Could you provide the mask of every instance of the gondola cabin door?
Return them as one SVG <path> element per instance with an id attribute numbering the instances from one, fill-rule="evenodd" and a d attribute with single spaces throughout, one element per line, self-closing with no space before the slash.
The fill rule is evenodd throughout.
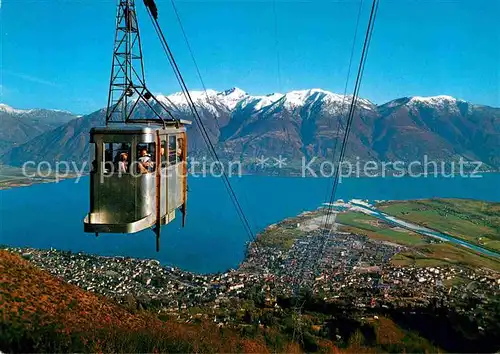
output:
<path id="1" fill-rule="evenodd" d="M 90 211 L 84 221 L 84 232 L 101 233 L 134 233 L 154 226 L 158 237 L 160 226 L 172 221 L 176 215 L 176 210 L 180 209 L 185 218 L 187 194 L 187 138 L 185 125 L 168 125 L 161 127 L 135 124 L 94 128 L 90 132 L 91 156 L 90 189 Z"/>

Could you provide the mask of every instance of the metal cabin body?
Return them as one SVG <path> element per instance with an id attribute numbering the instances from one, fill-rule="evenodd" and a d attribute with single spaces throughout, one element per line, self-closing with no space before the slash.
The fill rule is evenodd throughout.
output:
<path id="1" fill-rule="evenodd" d="M 90 213 L 84 218 L 84 232 L 101 233 L 134 233 L 154 226 L 158 239 L 161 225 L 167 224 L 175 218 L 176 210 L 180 208 L 183 214 L 183 222 L 185 217 L 187 194 L 187 137 L 185 125 L 191 122 L 182 121 L 178 122 L 166 122 L 162 125 L 131 124 L 113 125 L 91 128 L 90 135 L 91 169 L 90 178 Z M 150 156 L 149 168 L 145 169 L 141 161 L 141 155 Z M 128 154 L 126 162 L 124 154 Z"/>
<path id="2" fill-rule="evenodd" d="M 84 231 L 94 233 L 134 233 L 154 226 L 157 242 L 156 247 L 158 252 L 161 226 L 170 222 L 175 218 L 177 208 L 183 213 L 183 227 L 185 221 L 187 193 L 187 141 L 186 126 L 192 123 L 174 117 L 167 106 L 147 89 L 140 36 L 134 0 L 117 0 L 116 28 L 106 115 L 106 127 L 93 127 L 90 132 L 90 211 L 84 219 Z M 154 0 L 147 0 L 145 4 L 157 27 L 157 10 Z"/>

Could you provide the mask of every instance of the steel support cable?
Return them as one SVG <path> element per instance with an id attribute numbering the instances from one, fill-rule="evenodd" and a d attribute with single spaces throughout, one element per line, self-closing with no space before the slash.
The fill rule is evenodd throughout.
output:
<path id="1" fill-rule="evenodd" d="M 172 58 L 169 54 L 170 52 L 166 42 L 162 41 L 162 34 L 161 29 L 156 21 L 156 19 L 148 10 L 148 13 L 153 24 L 153 26 L 157 35 L 160 40 L 161 45 L 173 70 L 175 76 L 179 84 L 182 93 L 185 99 L 188 106 L 193 114 L 194 115 L 193 111 L 191 107 L 191 104 L 185 89 L 182 83 L 182 79 L 180 71 L 176 71 L 175 65 L 173 61 L 173 55 Z M 178 110 L 180 109 L 169 99 L 165 96 L 166 99 Z M 200 132 L 200 133 L 205 140 L 203 133 L 200 128 L 198 123 L 196 126 Z"/>
<path id="2" fill-rule="evenodd" d="M 351 128 L 358 99 L 359 92 L 369 47 L 371 40 L 379 2 L 378 0 L 373 0 L 371 12 L 362 52 L 361 59 L 357 74 L 354 92 L 349 111 L 348 120 L 346 126 L 346 130 L 341 148 L 339 159 L 339 166 L 336 171 L 340 169 L 340 164 L 343 160 L 347 146 L 347 142 L 349 137 Z M 334 200 L 339 178 L 339 173 L 336 173 L 331 195 L 330 200 L 330 204 Z"/>
<path id="3" fill-rule="evenodd" d="M 212 101 L 211 100 L 208 94 L 206 86 L 203 79 L 198 65 L 194 55 L 194 51 L 193 51 L 189 41 L 176 6 L 175 4 L 175 0 L 171 0 L 171 3 L 179 25 L 190 54 L 192 60 L 194 64 L 197 74 L 198 77 L 200 81 L 208 102 Z M 220 131 L 221 127 L 217 118 L 215 114 L 214 115 L 213 115 L 216 122 L 216 124 Z"/>
<path id="4" fill-rule="evenodd" d="M 371 40 L 374 25 L 378 8 L 378 0 L 373 0 L 371 11 L 364 42 L 357 74 L 352 98 L 347 119 L 346 128 L 344 135 L 339 158 L 339 163 L 335 177 L 330 200 L 330 205 L 334 199 L 338 183 L 338 172 L 340 168 L 340 165 L 343 160 L 345 153 L 347 144 L 356 106 L 358 95 L 363 74 L 369 47 Z M 318 263 L 315 265 L 315 269 L 319 267 L 319 263 L 323 257 L 323 255 L 327 239 L 325 238 L 321 246 L 317 259 Z M 328 236 L 332 233 L 330 228 Z"/>
<path id="5" fill-rule="evenodd" d="M 160 39 L 160 43 L 162 47 L 166 54 L 167 52 L 168 52 L 166 47 L 161 38 L 160 28 L 155 25 L 155 19 L 151 13 L 150 11 L 147 11 L 150 18 L 153 24 L 153 26 L 157 35 Z M 174 74 L 178 82 L 181 87 L 181 90 L 186 100 L 186 102 L 189 105 L 186 94 L 184 91 L 184 89 L 181 84 L 181 80 L 180 79 L 179 74 L 174 68 L 174 64 L 172 60 L 168 54 L 167 54 L 167 58 L 169 62 L 169 63 L 173 69 Z M 179 110 L 177 106 L 166 96 L 165 97 L 173 106 L 175 109 Z"/>
<path id="6" fill-rule="evenodd" d="M 364 43 L 357 75 L 353 94 L 350 106 L 343 140 L 339 158 L 339 164 L 337 167 L 335 175 L 330 198 L 329 203 L 332 204 L 335 197 L 336 191 L 338 186 L 340 167 L 343 161 L 351 128 L 358 99 L 358 96 L 367 56 L 371 40 L 379 3 L 379 0 L 373 0 L 372 6 Z"/>
<path id="7" fill-rule="evenodd" d="M 345 112 L 346 117 L 347 115 L 346 98 L 348 86 L 352 65 L 354 53 L 358 31 L 362 8 L 363 0 L 361 0 L 359 5 L 353 40 L 349 61 L 348 69 L 343 95 L 341 106 L 341 112 Z M 332 160 L 335 164 L 335 158 L 337 154 L 337 150 L 339 139 L 340 132 L 342 128 L 342 123 L 341 119 L 345 115 L 341 114 L 337 123 L 337 138 L 334 145 L 332 157 Z M 327 208 L 327 212 L 325 218 L 325 224 L 324 228 L 327 229 L 331 215 L 332 209 L 331 203 L 329 203 Z M 325 199 L 325 203 L 328 203 L 329 199 L 328 198 L 330 188 L 328 188 Z M 331 167 L 334 168 L 334 165 Z"/>
<path id="8" fill-rule="evenodd" d="M 353 96 L 347 118 L 346 128 L 343 139 L 339 159 L 339 167 L 345 153 L 345 149 L 349 134 L 352 125 L 353 109 L 355 106 L 357 99 L 357 94 L 359 91 L 359 87 L 362 76 L 365 61 L 366 61 L 367 48 L 371 39 L 371 35 L 375 18 L 376 8 L 378 8 L 378 0 L 373 0 L 373 2 L 364 43 L 357 75 L 355 85 Z M 305 280 L 303 276 L 304 270 L 302 269 L 299 282 L 294 287 L 294 292 L 296 296 L 299 293 L 300 289 L 305 282 Z M 330 204 L 335 195 L 336 187 L 338 183 L 338 173 L 335 174 L 334 184 L 332 188 L 332 194 L 330 198 Z M 317 258 L 318 262 L 321 261 L 326 243 L 326 239 L 322 244 L 319 252 L 320 256 Z M 345 88 L 343 102 L 344 104 L 348 83 L 348 79 L 347 77 Z M 352 61 L 353 51 L 355 40 L 351 52 L 350 62 Z M 358 12 L 358 23 L 361 10 L 361 7 Z"/>
<path id="9" fill-rule="evenodd" d="M 200 82 L 204 91 L 208 103 L 215 105 L 214 99 L 213 101 L 208 94 L 208 91 L 202 76 L 191 45 L 188 38 L 175 2 L 175 0 L 170 0 L 178 23 L 184 38 L 187 47 L 194 65 Z M 222 128 L 217 117 L 214 112 L 212 115 L 220 133 Z M 243 196 L 244 200 L 248 203 L 248 199 L 246 198 L 246 194 L 244 191 Z M 224 141 L 223 145 L 226 147 L 226 143 Z M 254 225 L 256 224 L 252 219 Z"/>
<path id="10" fill-rule="evenodd" d="M 220 160 L 217 155 L 213 155 L 212 149 L 214 149 L 207 131 L 200 117 L 192 100 L 178 68 L 172 54 L 160 28 L 157 22 L 149 12 L 152 23 L 159 38 L 166 55 L 173 70 L 177 80 L 179 84 L 183 95 L 192 113 L 196 120 L 198 128 L 202 137 L 209 148 L 209 152 L 211 152 L 213 158 L 220 162 Z M 226 188 L 231 188 L 227 186 L 227 180 L 223 179 Z M 242 217 L 238 208 L 237 207 L 237 211 L 240 218 Z M 231 199 L 234 203 L 232 195 L 230 195 Z M 245 227 L 246 231 L 248 232 L 247 228 Z"/>
<path id="11" fill-rule="evenodd" d="M 169 47 L 165 37 L 157 20 L 150 14 L 153 24 L 159 35 L 159 38 L 162 43 L 167 56 L 170 58 L 173 69 L 180 84 L 189 106 L 201 130 L 203 139 L 205 140 L 213 157 L 217 162 L 221 163 L 217 153 L 210 139 L 210 137 L 192 99 L 186 84 L 181 74 L 178 66 Z M 231 185 L 226 173 L 222 166 L 221 170 L 224 183 L 239 216 L 252 242 L 256 241 L 255 237 L 243 210 Z"/>
<path id="12" fill-rule="evenodd" d="M 341 105 L 341 112 L 345 111 L 345 115 L 348 116 L 348 111 L 346 105 L 346 98 L 349 80 L 354 54 L 355 47 L 358 31 L 360 20 L 363 1 L 361 1 L 359 6 L 358 11 L 355 29 L 351 51 L 349 61 L 348 71 L 345 84 L 344 89 L 343 97 Z M 324 228 L 327 229 L 332 209 L 328 205 L 327 211 L 325 215 L 325 224 Z M 332 159 L 335 160 L 339 139 L 336 139 L 334 146 Z M 303 278 L 303 270 L 300 277 L 301 280 L 297 286 L 295 291 L 298 292 L 302 286 L 302 284 L 305 280 Z M 339 138 L 340 134 L 341 124 L 342 124 L 341 119 L 339 119 L 337 123 L 337 135 Z M 325 199 L 325 203 L 329 201 L 329 188 L 328 188 Z M 326 239 L 322 246 L 320 253 L 322 255 Z M 340 118 L 344 116 L 342 113 Z"/>
<path id="13" fill-rule="evenodd" d="M 273 7 L 274 25 L 275 45 L 276 56 L 277 64 L 278 84 L 278 87 L 281 92 L 281 63 L 279 50 L 278 31 L 277 13 L 276 0 L 273 0 Z"/>

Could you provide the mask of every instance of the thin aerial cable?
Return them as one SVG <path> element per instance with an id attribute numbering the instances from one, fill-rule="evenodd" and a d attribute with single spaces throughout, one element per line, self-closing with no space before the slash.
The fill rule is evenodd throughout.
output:
<path id="1" fill-rule="evenodd" d="M 195 58 L 194 53 L 189 41 L 181 19 L 175 3 L 175 0 L 171 0 L 171 3 L 179 25 L 191 57 L 197 73 L 199 79 L 205 94 L 207 102 L 214 104 L 215 103 L 212 98 L 208 95 L 208 91 L 201 74 L 199 67 Z M 216 123 L 219 133 L 221 130 L 221 126 L 217 117 L 215 113 L 212 113 L 213 117 Z"/>
<path id="2" fill-rule="evenodd" d="M 208 94 L 206 86 L 203 79 L 198 65 L 194 55 L 194 52 L 191 46 L 186 33 L 174 0 L 170 0 L 179 25 L 190 54 L 192 60 L 196 70 L 199 79 L 208 101 L 210 102 L 210 98 Z M 220 129 L 219 123 L 216 116 L 214 114 L 214 117 L 219 128 Z"/>
<path id="3" fill-rule="evenodd" d="M 173 68 L 177 73 L 178 80 L 187 100 L 189 106 L 201 130 L 203 138 L 207 144 L 212 155 L 217 162 L 221 165 L 221 162 L 215 149 L 210 139 L 210 137 L 192 99 L 186 84 L 181 74 L 178 66 L 169 47 L 165 37 L 157 20 L 150 15 L 154 26 L 157 30 L 157 33 L 161 42 L 163 42 L 163 47 L 167 56 L 170 57 Z M 255 242 L 257 246 L 256 239 L 250 226 L 247 218 L 241 206 L 228 178 L 226 173 L 222 167 L 221 169 L 224 183 L 233 203 L 242 222 L 252 242 Z"/>
<path id="4" fill-rule="evenodd" d="M 347 75 L 343 93 L 343 96 L 341 106 L 341 112 L 345 111 L 346 119 L 348 112 L 346 102 L 346 98 L 348 86 L 352 65 L 358 32 L 361 14 L 362 10 L 363 0 L 361 0 L 359 5 L 353 40 L 350 55 Z M 342 128 L 342 119 L 343 115 L 341 114 L 337 122 L 337 126 L 336 133 L 337 137 L 335 141 L 332 157 L 332 160 L 335 164 L 335 159 L 338 145 L 340 132 Z M 325 231 L 328 227 L 329 221 L 332 210 L 331 202 L 329 203 L 326 210 L 325 225 L 324 224 Z M 327 193 L 325 199 L 325 203 L 328 203 L 329 199 L 329 194 L 330 188 L 328 188 Z M 331 167 L 334 168 L 334 163 Z"/>
<path id="5" fill-rule="evenodd" d="M 198 77 L 200 81 L 206 97 L 208 102 L 214 104 L 213 99 L 208 95 L 208 91 L 205 84 L 203 79 L 198 65 L 194 55 L 194 52 L 191 46 L 186 33 L 179 14 L 177 8 L 175 4 L 175 0 L 171 0 L 171 3 L 179 25 L 190 54 L 192 60 L 194 64 Z M 221 130 L 221 126 L 217 117 L 214 112 L 213 117 L 220 133 Z"/>
<path id="6" fill-rule="evenodd" d="M 275 46 L 276 58 L 277 66 L 278 84 L 278 88 L 281 92 L 282 89 L 281 80 L 281 63 L 279 49 L 278 25 L 277 16 L 277 11 L 276 0 L 273 0 L 273 6 L 274 24 Z"/>
<path id="7" fill-rule="evenodd" d="M 183 95 L 187 103 L 195 118 L 195 119 L 199 118 L 199 122 L 197 121 L 196 127 L 197 127 L 202 137 L 207 145 L 210 145 L 211 143 L 209 136 L 200 117 L 196 114 L 197 112 L 196 108 L 193 109 L 194 103 L 191 98 L 186 86 L 181 75 L 180 71 L 174 61 L 173 55 L 170 50 L 157 21 L 148 11 L 149 15 L 159 39 L 168 59 L 171 66 L 174 72 L 174 74 L 180 86 Z"/>
<path id="8" fill-rule="evenodd" d="M 208 95 L 208 91 L 203 78 L 194 54 L 194 51 L 191 45 L 186 32 L 180 16 L 179 12 L 175 3 L 175 0 L 170 0 L 177 20 L 185 41 L 187 47 L 190 53 L 191 58 L 195 67 L 198 77 L 204 91 L 208 103 L 209 102 L 216 106 L 214 99 Z M 218 129 L 220 133 L 222 129 L 216 114 L 214 113 L 212 114 Z M 244 188 L 243 195 L 244 199 L 248 205 L 248 201 Z M 255 221 L 252 218 L 252 224 L 256 225 Z M 223 145 L 226 146 L 226 142 L 223 142 Z"/>
<path id="9" fill-rule="evenodd" d="M 357 104 L 360 87 L 362 79 L 364 73 L 364 69 L 369 48 L 373 31 L 375 21 L 378 9 L 379 0 L 373 0 L 368 27 L 367 30 L 360 63 L 357 74 L 354 92 L 350 106 L 348 120 L 346 126 L 346 131 L 343 142 L 339 162 L 339 166 L 343 160 L 347 146 L 347 143 L 352 125 L 353 120 L 355 111 Z M 338 185 L 338 181 L 339 177 L 337 172 L 335 178 L 332 193 L 330 200 L 331 203 L 335 196 L 336 189 Z M 339 170 L 339 167 L 336 169 Z"/>
<path id="10" fill-rule="evenodd" d="M 378 0 L 373 0 L 373 1 L 364 42 L 357 74 L 351 103 L 347 120 L 346 127 L 341 147 L 339 159 L 339 167 L 343 160 L 352 123 L 358 95 L 363 73 L 369 46 L 371 39 L 378 6 Z M 319 257 L 316 258 L 316 264 L 312 267 L 316 268 L 311 270 L 314 272 L 319 266 L 319 262 L 321 262 L 328 237 L 325 237 L 320 248 Z M 330 199 L 330 205 L 335 197 L 335 194 L 338 183 L 338 172 L 337 172 L 333 183 L 332 192 Z M 297 294 L 301 286 L 305 281 L 302 270 L 302 275 L 300 276 L 300 280 L 295 290 Z"/>
<path id="11" fill-rule="evenodd" d="M 277 8 L 276 0 L 273 0 L 272 5 L 273 16 L 274 24 L 275 50 L 276 56 L 276 66 L 277 76 L 278 92 L 282 92 L 281 69 L 281 61 L 279 47 L 278 19 Z M 285 146 L 287 142 L 291 141 L 289 132 L 286 132 L 288 139 L 283 139 L 281 149 L 281 151 L 284 151 Z M 281 154 L 279 157 L 281 158 Z"/>
<path id="12" fill-rule="evenodd" d="M 186 94 L 185 94 L 183 86 L 182 87 L 179 75 L 179 74 L 174 68 L 174 64 L 172 61 L 171 57 L 167 54 L 167 58 L 173 70 L 175 76 L 177 80 L 181 87 L 181 90 L 185 98 L 188 103 Z M 152 22 L 153 22 L 153 26 L 158 37 L 160 38 L 161 36 L 159 29 L 155 24 L 155 20 L 152 14 L 148 11 L 148 15 L 149 15 Z M 164 51 L 167 52 L 167 49 L 164 42 L 160 40 L 160 42 Z"/>
<path id="13" fill-rule="evenodd" d="M 343 161 L 351 128 L 358 99 L 358 96 L 367 56 L 371 40 L 376 17 L 378 10 L 378 0 L 373 0 L 369 21 L 366 33 L 362 52 L 355 83 L 354 91 L 351 102 L 344 135 L 339 158 L 339 163 L 337 167 L 333 182 L 332 191 L 329 202 L 332 205 L 336 192 L 338 186 L 340 167 Z"/>

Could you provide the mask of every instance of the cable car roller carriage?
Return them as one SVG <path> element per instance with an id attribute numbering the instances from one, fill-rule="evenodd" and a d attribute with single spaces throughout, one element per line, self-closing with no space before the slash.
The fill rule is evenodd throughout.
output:
<path id="1" fill-rule="evenodd" d="M 106 114 L 106 126 L 92 128 L 90 132 L 90 211 L 84 219 L 84 231 L 91 233 L 135 233 L 151 227 L 156 235 L 156 248 L 158 252 L 161 225 L 167 224 L 175 218 L 177 208 L 182 212 L 182 225 L 185 225 L 187 193 L 187 139 L 186 128 L 191 122 L 175 118 L 165 106 L 146 88 L 140 38 L 135 8 L 134 0 L 119 0 L 116 21 L 116 29 L 111 76 Z M 153 0 L 143 0 L 153 19 L 157 19 L 157 10 Z"/>

